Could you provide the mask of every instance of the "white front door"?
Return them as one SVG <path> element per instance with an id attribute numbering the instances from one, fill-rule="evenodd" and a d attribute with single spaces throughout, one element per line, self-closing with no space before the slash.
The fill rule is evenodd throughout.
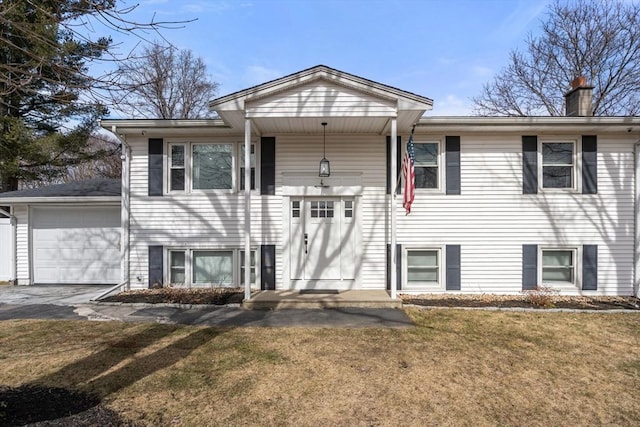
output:
<path id="1" fill-rule="evenodd" d="M 290 205 L 291 212 L 290 237 L 290 276 L 296 288 L 348 288 L 352 287 L 356 272 L 355 265 L 355 203 L 353 198 L 327 197 L 292 199 Z"/>

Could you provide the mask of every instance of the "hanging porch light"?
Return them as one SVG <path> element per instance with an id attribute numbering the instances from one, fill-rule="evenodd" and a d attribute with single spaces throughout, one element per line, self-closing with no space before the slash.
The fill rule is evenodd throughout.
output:
<path id="1" fill-rule="evenodd" d="M 323 157 L 319 164 L 319 177 L 330 177 L 330 163 L 328 159 L 326 159 L 326 128 L 327 122 L 322 122 L 321 124 L 323 127 Z"/>

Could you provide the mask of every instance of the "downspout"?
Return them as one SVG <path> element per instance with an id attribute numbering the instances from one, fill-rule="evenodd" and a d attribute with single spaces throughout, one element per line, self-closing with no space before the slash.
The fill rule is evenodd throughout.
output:
<path id="1" fill-rule="evenodd" d="M 122 161 L 122 168 L 121 221 L 121 282 L 125 285 L 125 289 L 130 290 L 130 283 L 129 279 L 130 275 L 130 166 L 131 148 L 124 137 L 120 136 L 117 132 L 117 127 L 113 124 L 111 131 L 121 143 L 123 148 L 121 157 Z"/>
<path id="2" fill-rule="evenodd" d="M 635 143 L 634 152 L 634 156 L 633 205 L 633 228 L 634 232 L 633 247 L 633 294 L 636 298 L 640 298 L 640 285 L 638 281 L 640 278 L 640 198 L 640 141 Z"/>
<path id="3" fill-rule="evenodd" d="M 12 234 L 12 246 L 11 251 L 13 259 L 11 265 L 11 277 L 10 281 L 13 285 L 17 285 L 17 222 L 17 218 L 9 211 L 8 213 L 5 209 L 0 209 L 0 213 L 10 218 L 10 222 Z M 9 209 L 13 210 L 13 206 Z"/>

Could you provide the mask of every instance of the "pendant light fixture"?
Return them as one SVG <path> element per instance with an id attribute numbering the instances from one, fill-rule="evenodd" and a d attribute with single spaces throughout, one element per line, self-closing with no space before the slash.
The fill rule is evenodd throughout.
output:
<path id="1" fill-rule="evenodd" d="M 326 158 L 326 130 L 327 122 L 322 122 L 321 124 L 323 127 L 323 157 L 319 165 L 319 177 L 330 177 L 330 162 Z"/>

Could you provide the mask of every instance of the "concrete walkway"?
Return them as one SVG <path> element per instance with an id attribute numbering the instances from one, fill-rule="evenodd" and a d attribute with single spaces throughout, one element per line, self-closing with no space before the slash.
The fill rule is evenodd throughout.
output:
<path id="1" fill-rule="evenodd" d="M 94 303 L 90 301 L 109 287 L 98 286 L 0 286 L 0 320 L 19 319 L 68 319 L 104 321 L 148 322 L 228 327 L 299 327 L 360 328 L 378 327 L 387 328 L 404 328 L 414 326 L 403 310 L 389 308 L 344 308 L 320 309 L 247 310 L 239 307 L 221 306 L 190 306 L 171 304 L 122 304 Z"/>

